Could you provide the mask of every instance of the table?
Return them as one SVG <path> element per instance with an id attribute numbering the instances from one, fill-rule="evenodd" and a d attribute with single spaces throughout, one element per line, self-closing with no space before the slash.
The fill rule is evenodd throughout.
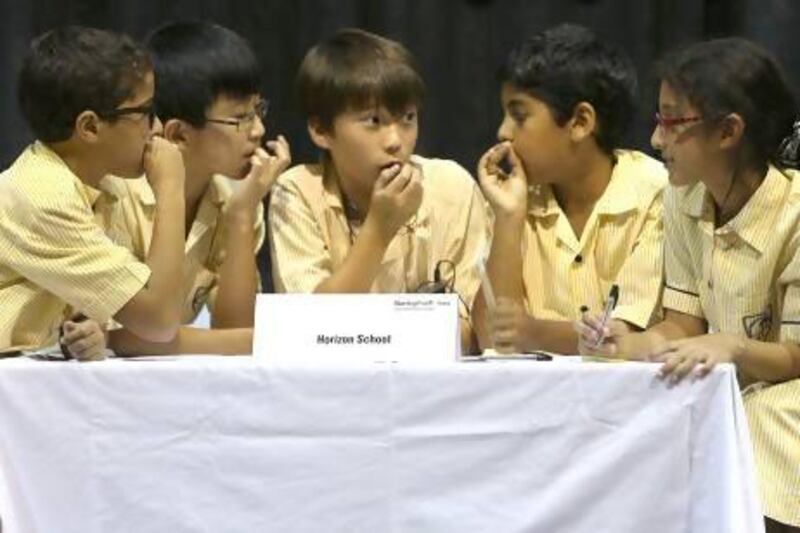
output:
<path id="1" fill-rule="evenodd" d="M 655 377 L 658 366 L 644 363 L 484 362 L 441 364 L 381 363 L 278 366 L 245 357 L 192 357 L 147 360 L 110 360 L 98 363 L 46 362 L 22 358 L 0 361 L 0 512 L 6 532 L 126 532 L 395 531 L 688 532 L 763 532 L 747 428 L 732 366 L 719 366 L 705 380 L 668 387 Z"/>

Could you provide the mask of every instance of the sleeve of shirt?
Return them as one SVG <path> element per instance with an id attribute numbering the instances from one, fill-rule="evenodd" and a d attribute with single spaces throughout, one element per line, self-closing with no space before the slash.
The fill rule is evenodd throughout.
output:
<path id="1" fill-rule="evenodd" d="M 658 193 L 649 207 L 630 254 L 619 271 L 616 280 L 620 290 L 620 299 L 613 316 L 644 329 L 648 327 L 660 311 L 664 275 L 663 258 L 664 237 L 662 216 L 663 212 L 661 193 Z"/>
<path id="2" fill-rule="evenodd" d="M 4 262 L 16 272 L 57 296 L 73 307 L 99 322 L 106 322 L 146 285 L 150 275 L 150 269 L 125 248 L 114 244 L 96 223 L 92 213 L 76 194 L 62 194 L 57 197 L 32 201 L 24 199 L 17 203 L 16 216 L 10 218 L 0 232 L 0 249 L 7 250 Z"/>
<path id="3" fill-rule="evenodd" d="M 701 305 L 699 291 L 697 284 L 702 277 L 694 268 L 690 249 L 693 245 L 700 246 L 696 236 L 691 234 L 687 231 L 690 222 L 680 210 L 680 192 L 670 186 L 664 192 L 664 245 L 665 283 L 663 305 L 665 309 L 672 309 L 676 311 L 701 318 L 706 318 Z"/>
<path id="4" fill-rule="evenodd" d="M 272 189 L 268 218 L 269 242 L 271 254 L 273 281 L 276 292 L 294 292 L 309 293 L 314 291 L 319 284 L 332 275 L 332 267 L 330 255 L 326 247 L 319 224 L 311 208 L 294 185 L 287 181 L 282 183 L 280 179 Z"/>

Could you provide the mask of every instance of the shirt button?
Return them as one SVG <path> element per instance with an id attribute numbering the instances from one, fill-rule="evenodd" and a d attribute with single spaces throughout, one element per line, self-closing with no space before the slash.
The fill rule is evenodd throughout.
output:
<path id="1" fill-rule="evenodd" d="M 708 289 L 713 289 L 713 283 L 711 279 L 710 278 L 707 282 L 707 285 Z"/>
<path id="2" fill-rule="evenodd" d="M 583 259 L 581 254 L 577 254 L 574 259 L 575 263 L 582 263 L 582 261 Z"/>

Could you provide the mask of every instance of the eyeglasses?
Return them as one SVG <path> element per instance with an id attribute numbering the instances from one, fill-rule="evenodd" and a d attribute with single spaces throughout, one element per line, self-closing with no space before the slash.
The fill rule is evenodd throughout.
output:
<path id="1" fill-rule="evenodd" d="M 676 117 L 672 118 L 664 117 L 659 113 L 655 113 L 655 120 L 659 128 L 667 130 L 679 125 L 697 122 L 703 120 L 703 118 L 699 116 Z"/>
<path id="2" fill-rule="evenodd" d="M 101 112 L 97 112 L 97 115 L 106 120 L 112 120 L 128 114 L 141 114 L 147 116 L 149 127 L 152 128 L 155 121 L 156 114 L 153 102 L 146 105 L 131 107 L 123 107 L 108 111 Z"/>
<path id="3" fill-rule="evenodd" d="M 252 111 L 238 118 L 206 118 L 207 122 L 236 126 L 237 131 L 248 131 L 253 125 L 257 117 L 263 122 L 264 122 L 268 113 L 269 107 L 269 100 L 259 99 L 256 103 Z"/>

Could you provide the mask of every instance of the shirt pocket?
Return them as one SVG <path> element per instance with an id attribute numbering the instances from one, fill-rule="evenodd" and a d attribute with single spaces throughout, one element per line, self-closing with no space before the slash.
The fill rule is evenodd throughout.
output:
<path id="1" fill-rule="evenodd" d="M 780 316 L 777 310 L 773 291 L 769 291 L 763 294 L 756 295 L 752 294 L 743 294 L 739 295 L 740 303 L 738 318 L 740 322 L 741 331 L 750 339 L 762 341 L 771 341 L 776 339 L 778 330 L 776 322 L 780 321 Z"/>

